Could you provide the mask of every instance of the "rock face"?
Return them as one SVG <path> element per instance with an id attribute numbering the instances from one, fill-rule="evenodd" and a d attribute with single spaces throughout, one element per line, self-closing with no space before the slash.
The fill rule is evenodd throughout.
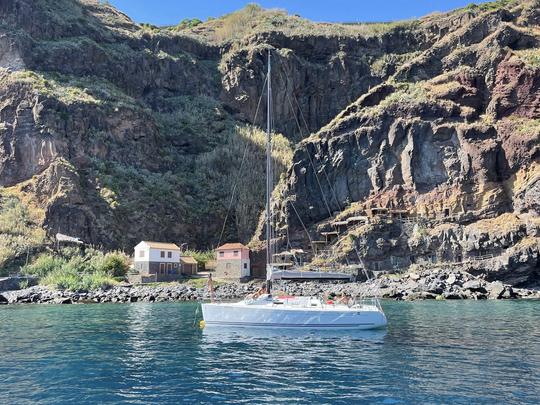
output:
<path id="1" fill-rule="evenodd" d="M 430 263 L 463 263 L 475 259 L 470 267 L 479 272 L 489 271 L 492 277 L 506 277 L 511 283 L 536 284 L 539 280 L 538 202 L 540 130 L 540 69 L 529 57 L 538 54 L 539 38 L 533 28 L 539 11 L 537 2 L 508 2 L 507 7 L 491 8 L 478 14 L 461 13 L 468 18 L 434 42 L 431 47 L 400 67 L 389 79 L 360 97 L 317 133 L 301 143 L 295 152 L 293 165 L 283 186 L 280 208 L 283 235 L 296 235 L 299 244 L 306 245 L 306 226 L 312 240 L 319 240 L 318 231 L 328 229 L 332 222 L 344 221 L 355 215 L 373 216 L 368 227 L 340 230 L 341 245 L 349 244 L 349 260 L 362 251 L 366 267 L 384 270 L 407 267 L 428 256 Z M 382 215 L 371 214 L 380 208 L 384 209 Z"/>
<path id="2" fill-rule="evenodd" d="M 264 194 L 263 144 L 253 135 L 265 120 L 258 102 L 265 78 L 267 51 L 272 48 L 275 127 L 289 140 L 284 149 L 296 148 L 292 161 L 275 156 L 279 173 L 286 171 L 276 204 L 280 236 L 297 247 L 305 247 L 337 218 L 346 219 L 376 207 L 405 212 L 411 221 L 372 220 L 366 227 L 342 230 L 335 259 L 343 264 L 361 259 L 368 271 L 404 269 L 427 262 L 463 264 L 470 271 L 517 285 L 532 285 L 539 280 L 538 222 L 540 187 L 539 3 L 535 0 L 498 2 L 430 16 L 407 23 L 371 25 L 316 24 L 295 16 L 252 8 L 186 30 L 140 26 L 114 8 L 91 0 L 4 0 L 0 6 L 0 186 L 43 214 L 43 226 L 50 235 L 60 231 L 104 247 L 130 250 L 141 239 L 176 240 L 201 249 L 217 244 L 244 149 L 249 151 L 252 182 L 241 187 L 224 238 L 246 242 L 254 233 Z M 512 227 L 508 229 L 505 215 L 513 215 Z"/>

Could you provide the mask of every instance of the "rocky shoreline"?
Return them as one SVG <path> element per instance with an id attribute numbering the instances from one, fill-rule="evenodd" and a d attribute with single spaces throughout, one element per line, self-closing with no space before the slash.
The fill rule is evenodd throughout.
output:
<path id="1" fill-rule="evenodd" d="M 275 282 L 275 289 L 287 294 L 332 297 L 344 294 L 351 297 L 363 298 L 378 297 L 400 300 L 441 299 L 540 299 L 540 289 L 515 288 L 498 281 L 490 282 L 462 271 L 441 269 L 390 276 L 385 276 L 363 283 L 316 282 L 312 281 L 305 282 L 283 281 Z M 196 301 L 209 300 L 210 296 L 206 287 L 196 287 L 187 283 L 161 285 L 137 286 L 125 285 L 113 287 L 109 289 L 84 292 L 53 290 L 45 286 L 36 286 L 19 290 L 0 292 L 0 304 L 30 304 L 116 303 L 183 301 Z M 247 283 L 234 282 L 218 285 L 215 289 L 215 299 L 220 300 L 228 300 L 242 298 L 258 289 L 261 284 L 260 280 Z"/>

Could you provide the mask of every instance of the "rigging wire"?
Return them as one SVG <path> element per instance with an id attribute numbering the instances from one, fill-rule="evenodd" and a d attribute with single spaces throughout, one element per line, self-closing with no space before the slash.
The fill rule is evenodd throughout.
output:
<path id="1" fill-rule="evenodd" d="M 314 173 L 316 181 L 320 190 L 323 201 L 330 217 L 332 217 L 332 213 L 321 184 L 313 161 L 308 149 L 306 148 L 306 153 L 308 157 Z M 302 138 L 304 137 L 304 134 L 293 105 L 290 96 L 288 92 L 286 92 L 286 96 L 292 111 L 294 119 L 299 131 Z M 279 73 L 280 73 L 281 77 L 285 82 L 289 82 L 289 78 L 287 73 L 284 68 L 280 60 L 282 68 Z M 285 72 L 286 81 L 284 80 L 281 70 Z M 301 109 L 300 111 L 301 115 L 302 113 Z"/>
<path id="2" fill-rule="evenodd" d="M 249 145 L 247 141 L 244 149 L 240 167 L 237 173 L 233 187 L 231 197 L 226 215 L 224 220 L 219 239 L 218 243 L 216 248 L 220 246 L 223 237 L 227 222 L 234 200 L 235 193 L 238 186 L 239 181 L 241 172 L 246 158 Z M 252 122 L 255 123 L 257 118 L 264 92 L 261 92 L 257 105 L 253 120 Z M 265 79 L 263 83 L 263 88 L 265 87 L 268 80 L 269 79 L 265 73 Z"/>
<path id="3" fill-rule="evenodd" d="M 326 179 L 329 187 L 340 211 L 342 211 L 342 208 L 340 203 L 337 197 L 337 195 L 329 179 L 329 177 L 324 166 L 325 165 L 321 165 L 322 169 Z M 293 92 L 293 94 L 292 95 L 295 101 L 301 116 L 303 122 L 305 127 L 308 134 L 310 133 L 309 127 L 306 120 L 302 110 L 296 97 Z"/>
<path id="4" fill-rule="evenodd" d="M 318 178 L 317 171 L 315 167 L 309 151 L 306 150 L 308 156 L 321 192 L 330 217 L 332 217 L 328 202 L 326 200 L 322 187 Z M 322 169 L 329 187 L 332 193 L 332 195 L 341 212 L 342 208 L 336 193 L 331 183 L 328 175 L 325 169 L 324 165 L 322 165 Z M 307 132 L 309 135 L 309 126 L 301 108 L 297 98 L 293 92 L 292 96 L 295 102 Z M 291 101 L 288 93 L 286 93 L 296 123 L 302 137 L 303 137 L 303 132 L 294 108 Z M 367 279 L 371 279 L 366 269 L 356 246 L 355 244 L 354 249 L 362 269 Z M 308 235 L 311 245 L 312 242 L 308 232 L 297 211 L 292 202 L 290 203 L 293 208 L 304 229 Z M 283 77 L 281 70 L 285 73 L 286 83 L 290 80 L 286 70 L 279 58 L 278 60 L 281 65 L 280 75 L 283 81 Z M 348 257 L 344 257 L 348 266 L 350 264 Z M 335 246 L 332 250 L 335 256 Z"/>

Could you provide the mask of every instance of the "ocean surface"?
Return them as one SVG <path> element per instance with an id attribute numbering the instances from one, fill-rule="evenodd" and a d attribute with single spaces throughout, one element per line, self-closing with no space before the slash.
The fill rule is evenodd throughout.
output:
<path id="1" fill-rule="evenodd" d="M 75 404 L 114 403 L 139 404 L 214 403 L 330 404 L 351 403 L 408 404 L 538 404 L 540 400 L 540 302 L 449 301 L 401 302 L 382 302 L 389 321 L 386 331 L 344 332 L 287 331 L 275 332 L 240 330 L 223 331 L 198 328 L 197 303 L 71 305 L 65 306 L 0 306 L 0 404 Z"/>

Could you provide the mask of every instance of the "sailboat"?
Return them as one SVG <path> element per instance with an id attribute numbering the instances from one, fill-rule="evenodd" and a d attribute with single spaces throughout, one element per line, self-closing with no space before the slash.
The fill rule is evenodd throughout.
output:
<path id="1" fill-rule="evenodd" d="M 271 108 L 272 102 L 271 71 L 271 55 L 270 50 L 268 54 L 267 79 L 267 124 L 266 147 L 266 261 L 267 277 L 265 294 L 257 297 L 249 297 L 239 302 L 212 302 L 202 304 L 203 323 L 204 327 L 228 327 L 273 328 L 324 329 L 374 329 L 386 326 L 387 320 L 378 300 L 374 299 L 369 303 L 336 303 L 332 301 L 325 301 L 317 297 L 272 296 L 272 277 L 275 266 L 272 262 L 273 240 L 271 206 L 271 198 L 273 187 L 272 160 L 272 126 Z"/>

